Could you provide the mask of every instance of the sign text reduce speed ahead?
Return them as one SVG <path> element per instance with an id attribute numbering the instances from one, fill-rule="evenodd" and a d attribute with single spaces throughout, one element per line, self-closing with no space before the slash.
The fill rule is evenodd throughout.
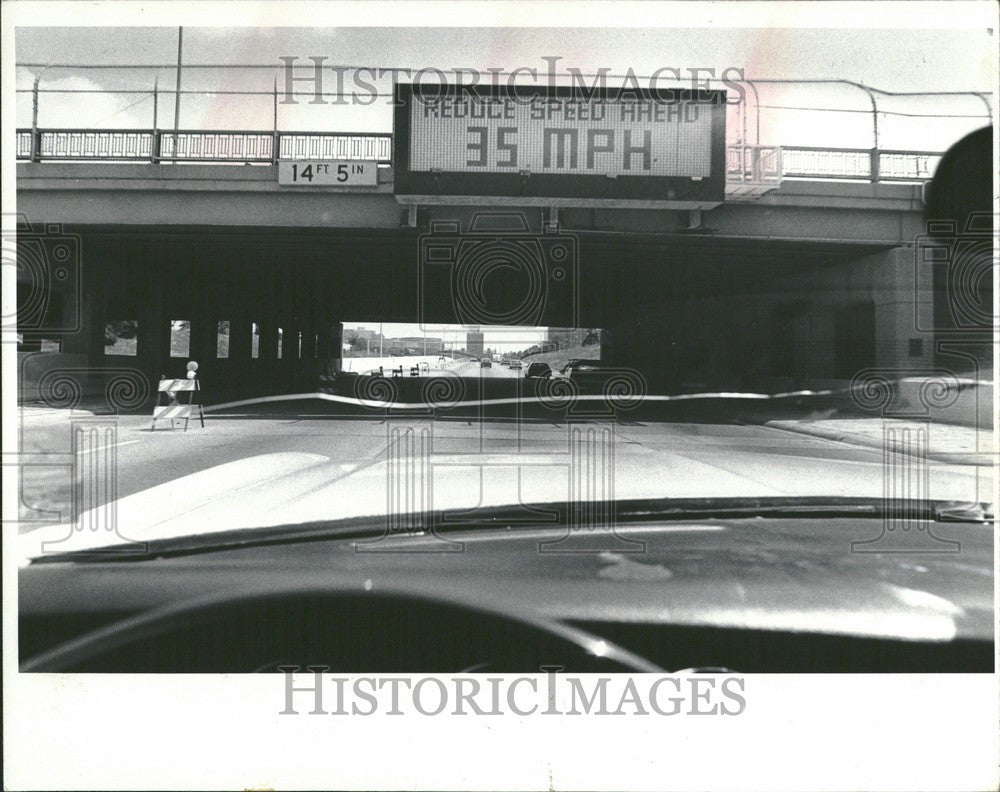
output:
<path id="1" fill-rule="evenodd" d="M 508 98 L 492 98 L 480 101 L 469 96 L 414 104 L 410 164 L 412 170 L 481 171 L 493 172 L 526 169 L 537 173 L 612 174 L 635 172 L 642 175 L 709 177 L 711 161 L 711 107 L 688 102 L 669 105 L 650 101 L 588 102 L 581 100 L 537 99 L 526 106 Z"/>
<path id="2" fill-rule="evenodd" d="M 561 96 L 540 92 L 534 95 L 505 95 L 497 88 L 485 94 L 466 91 L 430 98 L 402 95 L 404 107 L 397 106 L 396 173 L 406 193 L 420 192 L 421 174 L 434 174 L 441 194 L 468 195 L 473 188 L 485 195 L 510 193 L 502 175 L 514 176 L 520 183 L 516 195 L 587 196 L 601 183 L 601 195 L 609 195 L 608 178 L 625 181 L 612 192 L 619 199 L 680 200 L 691 193 L 691 184 L 722 174 L 724 192 L 724 143 L 725 101 L 714 92 L 664 91 L 654 97 Z M 695 200 L 705 200 L 708 185 L 702 185 Z M 459 178 L 477 174 L 488 177 L 481 181 Z"/>

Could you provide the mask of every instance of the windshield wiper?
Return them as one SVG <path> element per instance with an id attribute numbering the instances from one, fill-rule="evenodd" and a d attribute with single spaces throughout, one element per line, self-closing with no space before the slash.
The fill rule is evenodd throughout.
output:
<path id="1" fill-rule="evenodd" d="M 903 514 L 909 519 L 928 521 L 982 523 L 994 519 L 989 504 L 923 500 L 887 501 L 877 498 L 821 497 L 706 498 L 674 498 L 615 501 L 613 513 L 615 524 L 637 524 L 658 521 L 761 518 L 792 519 L 881 518 L 888 514 Z M 32 564 L 60 562 L 112 562 L 148 560 L 152 558 L 203 553 L 246 547 L 329 540 L 369 539 L 386 534 L 386 519 L 383 515 L 362 518 L 236 530 L 148 541 L 142 550 L 126 545 L 49 554 L 33 559 Z M 591 504 L 562 502 L 542 504 L 517 504 L 467 512 L 443 512 L 432 529 L 439 534 L 480 529 L 550 529 L 567 525 L 574 509 L 591 508 Z M 394 539 L 405 541 L 408 536 L 426 537 L 430 529 L 406 534 L 392 534 Z"/>
<path id="2" fill-rule="evenodd" d="M 992 510 L 987 503 L 959 503 L 952 501 L 922 500 L 887 500 L 879 498 L 833 497 L 811 496 L 807 497 L 717 498 L 667 499 L 660 501 L 624 501 L 616 503 L 616 516 L 637 519 L 685 519 L 693 516 L 722 518 L 731 517 L 875 517 L 898 514 L 914 519 L 933 521 L 978 522 L 993 520 Z"/>
<path id="3" fill-rule="evenodd" d="M 939 505 L 935 511 L 935 519 L 940 522 L 983 522 L 992 521 L 994 516 L 985 504 L 954 504 L 948 503 Z"/>

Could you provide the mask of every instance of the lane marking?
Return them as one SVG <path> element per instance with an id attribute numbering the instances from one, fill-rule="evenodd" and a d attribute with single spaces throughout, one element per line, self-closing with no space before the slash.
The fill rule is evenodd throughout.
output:
<path id="1" fill-rule="evenodd" d="M 111 448 L 116 448 L 122 446 L 140 442 L 140 440 L 137 439 L 133 440 L 127 440 L 112 444 L 98 447 L 91 447 L 80 450 L 76 453 L 80 455 L 107 450 Z"/>

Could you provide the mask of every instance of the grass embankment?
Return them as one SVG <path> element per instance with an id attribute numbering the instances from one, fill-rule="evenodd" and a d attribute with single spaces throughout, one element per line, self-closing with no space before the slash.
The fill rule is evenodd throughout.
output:
<path id="1" fill-rule="evenodd" d="M 600 360 L 600 345 L 596 345 L 575 346 L 549 352 L 538 353 L 523 358 L 523 364 L 526 368 L 531 362 L 541 362 L 548 363 L 553 370 L 557 371 L 563 368 L 570 359 L 583 359 Z"/>

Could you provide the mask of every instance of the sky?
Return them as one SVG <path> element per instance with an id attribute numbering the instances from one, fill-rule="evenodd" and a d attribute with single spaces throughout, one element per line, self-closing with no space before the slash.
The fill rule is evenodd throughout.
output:
<path id="1" fill-rule="evenodd" d="M 574 68 L 588 75 L 601 68 L 644 76 L 664 67 L 677 68 L 687 80 L 691 69 L 711 69 L 719 77 L 727 69 L 740 69 L 748 79 L 839 79 L 855 81 L 887 91 L 991 91 L 996 67 L 996 32 L 988 29 L 925 30 L 921 29 L 687 28 L 183 28 L 183 90 L 259 91 L 255 96 L 224 94 L 182 95 L 181 128 L 271 130 L 275 79 L 284 88 L 279 58 L 290 57 L 306 68 L 312 56 L 325 57 L 327 65 L 487 70 L 531 67 L 545 75 L 546 58 L 555 58 L 559 70 Z M 25 92 L 39 73 L 44 89 L 98 92 L 43 94 L 39 114 L 40 127 L 147 128 L 153 124 L 153 87 L 169 92 L 174 88 L 178 28 L 99 28 L 18 28 L 15 43 L 17 63 L 48 64 L 47 69 L 19 69 L 18 87 Z M 869 147 L 873 135 L 868 96 L 851 86 L 813 84 L 804 86 L 761 85 L 762 125 L 757 142 L 770 145 Z M 882 148 L 940 151 L 985 122 L 986 107 L 977 97 L 936 97 L 880 99 L 880 109 L 892 112 L 879 118 Z M 387 97 L 365 104 L 311 106 L 306 100 L 278 107 L 278 129 L 354 132 L 392 131 L 392 110 Z M 173 126 L 173 95 L 163 94 L 157 103 L 156 126 Z M 17 104 L 18 126 L 30 126 L 31 95 L 22 91 Z M 164 66 L 160 69 L 80 68 L 97 65 Z M 196 69 L 199 64 L 258 66 L 267 68 Z M 380 91 L 391 91 L 391 74 L 372 81 Z M 962 117 L 914 121 L 914 114 L 943 114 Z M 336 89 L 332 70 L 323 88 Z M 141 92 L 107 94 L 109 88 Z"/>
<path id="2" fill-rule="evenodd" d="M 395 67 L 490 67 L 543 66 L 542 56 L 558 56 L 561 64 L 592 70 L 602 66 L 647 74 L 662 66 L 712 68 L 719 72 L 728 67 L 739 67 L 751 78 L 840 78 L 858 81 L 889 91 L 990 90 L 996 62 L 996 33 L 986 30 L 825 29 L 765 28 L 758 29 L 512 28 L 336 28 L 186 28 L 184 32 L 184 58 L 191 63 L 273 65 L 282 56 L 327 56 L 330 63 Z M 100 28 L 19 28 L 15 41 L 17 62 L 91 64 L 173 64 L 177 57 L 177 28 Z"/>

